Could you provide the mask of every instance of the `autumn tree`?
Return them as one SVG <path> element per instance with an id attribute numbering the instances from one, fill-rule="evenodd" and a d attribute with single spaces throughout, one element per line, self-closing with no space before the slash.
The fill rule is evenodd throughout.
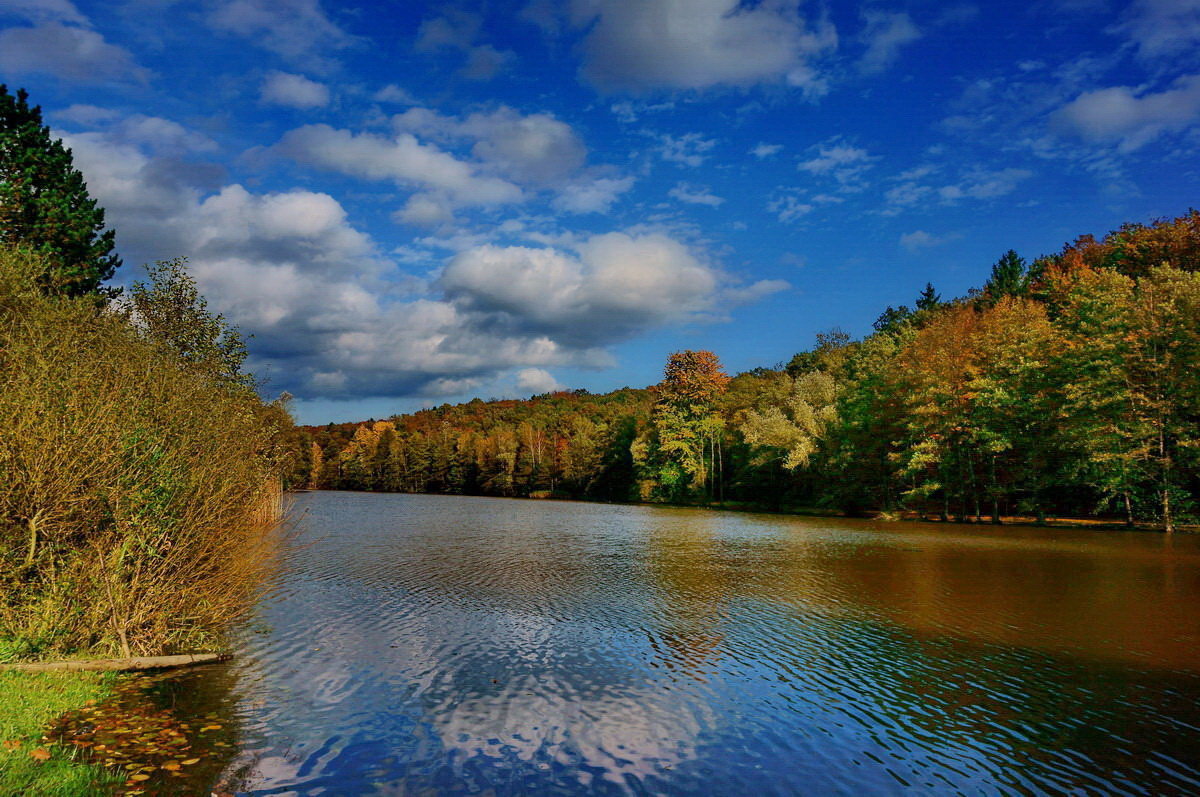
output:
<path id="1" fill-rule="evenodd" d="M 668 492 L 678 496 L 690 489 L 704 489 L 708 484 L 712 469 L 719 466 L 719 437 L 724 425 L 721 416 L 716 412 L 717 400 L 727 387 L 730 378 L 723 371 L 718 357 L 712 351 L 686 351 L 671 353 L 664 371 L 664 378 L 656 388 L 657 397 L 652 417 L 657 452 L 656 465 L 659 478 Z"/>
<path id="2" fill-rule="evenodd" d="M 176 258 L 147 266 L 148 281 L 135 281 L 128 293 L 126 308 L 133 323 L 149 337 L 168 347 L 180 360 L 193 368 L 221 381 L 246 387 L 254 387 L 254 379 L 242 371 L 248 353 L 244 339 L 237 327 L 227 323 L 223 315 L 209 311 L 206 299 L 200 293 L 194 278 L 188 272 L 185 258 Z"/>

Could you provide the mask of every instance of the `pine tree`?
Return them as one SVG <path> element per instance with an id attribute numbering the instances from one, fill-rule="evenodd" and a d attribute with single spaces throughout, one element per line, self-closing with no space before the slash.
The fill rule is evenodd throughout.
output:
<path id="1" fill-rule="evenodd" d="M 29 246 L 44 256 L 50 265 L 43 277 L 44 289 L 72 296 L 98 292 L 100 284 L 111 276 L 122 261 L 114 252 L 114 231 L 105 229 L 104 212 L 89 195 L 82 174 L 73 167 L 72 153 L 58 140 L 52 139 L 38 106 L 29 107 L 24 89 L 10 96 L 5 85 L 0 84 L 0 243 Z"/>
<path id="2" fill-rule="evenodd" d="M 1004 296 L 1015 296 L 1024 294 L 1027 286 L 1026 269 L 1026 262 L 1013 250 L 1009 250 L 993 265 L 990 278 L 985 288 L 985 292 L 993 303 Z"/>
<path id="3" fill-rule="evenodd" d="M 932 284 L 928 282 L 916 301 L 916 308 L 918 311 L 933 310 L 941 304 L 941 297 L 935 290 Z"/>

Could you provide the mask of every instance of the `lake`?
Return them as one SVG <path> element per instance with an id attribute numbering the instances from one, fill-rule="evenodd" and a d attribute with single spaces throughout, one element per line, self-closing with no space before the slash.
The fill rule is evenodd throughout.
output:
<path id="1" fill-rule="evenodd" d="M 202 674 L 236 731 L 236 751 L 219 787 L 254 794 L 704 794 L 709 795 L 914 793 L 1179 793 L 1200 791 L 1200 539 L 1187 536 L 795 517 L 674 508 L 441 496 L 319 492 L 297 495 L 289 512 L 293 532 L 280 553 L 273 588 L 238 632 L 236 662 Z"/>

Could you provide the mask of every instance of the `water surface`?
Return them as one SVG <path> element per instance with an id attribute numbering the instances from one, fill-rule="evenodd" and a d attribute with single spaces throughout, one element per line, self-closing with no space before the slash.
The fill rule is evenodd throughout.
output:
<path id="1" fill-rule="evenodd" d="M 296 535 L 280 555 L 278 585 L 241 630 L 237 662 L 207 675 L 231 691 L 241 750 L 219 787 L 254 794 L 633 794 L 1091 793 L 1182 793 L 1200 791 L 1200 539 L 1147 534 L 815 519 L 682 509 L 456 497 L 319 492 L 300 495 L 291 510 Z"/>

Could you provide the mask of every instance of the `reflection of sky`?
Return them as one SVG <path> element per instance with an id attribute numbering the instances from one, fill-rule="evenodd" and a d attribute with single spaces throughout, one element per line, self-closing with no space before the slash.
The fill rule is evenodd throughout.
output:
<path id="1" fill-rule="evenodd" d="M 834 523 L 805 532 L 777 519 L 638 508 L 423 497 L 318 494 L 307 497 L 306 534 L 320 529 L 327 536 L 296 551 L 289 580 L 257 618 L 270 630 L 248 638 L 241 661 L 244 716 L 249 730 L 244 762 L 253 763 L 260 792 L 357 793 L 581 790 L 752 793 L 891 791 L 908 787 L 969 789 L 1076 787 L 1107 748 L 1087 735 L 1089 728 L 1128 728 L 1139 744 L 1170 737 L 1200 691 L 1195 674 L 1171 677 L 1061 662 L 1032 651 L 922 631 L 920 621 L 935 605 L 938 624 L 955 617 L 952 600 L 970 593 L 945 568 L 946 548 L 919 533 L 902 536 Z M 980 586 L 979 572 L 1046 574 L 1044 559 L 1026 560 L 1024 571 L 990 555 L 955 565 Z M 959 622 L 983 635 L 1004 624 L 979 603 L 963 605 Z M 1142 762 L 1136 775 L 1176 784 L 1197 762 L 1175 766 Z M 1105 555 L 1080 570 L 1122 582 L 1119 559 Z M 1081 582 L 1061 596 L 1067 605 L 1098 588 Z M 917 636 L 896 626 L 896 605 L 916 624 Z M 1107 688 L 1123 697 L 1111 706 L 1095 698 Z M 1130 578 L 1142 573 L 1145 562 L 1134 555 Z"/>

